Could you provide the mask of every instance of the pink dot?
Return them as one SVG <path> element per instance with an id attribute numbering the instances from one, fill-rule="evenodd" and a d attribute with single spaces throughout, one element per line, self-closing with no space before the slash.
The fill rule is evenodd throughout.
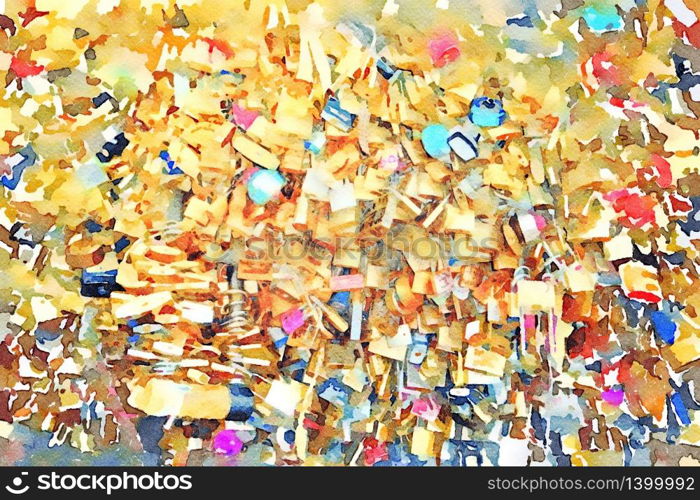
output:
<path id="1" fill-rule="evenodd" d="M 234 430 L 225 429 L 217 433 L 214 438 L 212 447 L 215 452 L 228 455 L 238 455 L 242 450 L 243 446 L 243 442 L 239 439 Z"/>
<path id="2" fill-rule="evenodd" d="M 623 401 L 624 397 L 624 390 L 619 390 L 612 389 L 602 392 L 602 399 L 608 403 L 618 407 Z"/>

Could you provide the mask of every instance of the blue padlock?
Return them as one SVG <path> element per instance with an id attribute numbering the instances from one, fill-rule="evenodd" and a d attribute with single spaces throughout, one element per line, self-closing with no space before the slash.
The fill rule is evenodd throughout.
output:
<path id="1" fill-rule="evenodd" d="M 506 120 L 506 113 L 500 100 L 486 97 L 478 97 L 471 102 L 470 106 L 469 119 L 476 125 L 482 127 L 493 127 L 500 126 Z"/>
<path id="2" fill-rule="evenodd" d="M 457 126 L 450 130 L 450 134 L 447 141 L 450 147 L 458 157 L 465 161 L 468 161 L 477 158 L 479 154 L 478 149 L 478 142 L 480 138 L 480 134 L 470 129 L 474 127 L 462 125 L 463 126 Z"/>

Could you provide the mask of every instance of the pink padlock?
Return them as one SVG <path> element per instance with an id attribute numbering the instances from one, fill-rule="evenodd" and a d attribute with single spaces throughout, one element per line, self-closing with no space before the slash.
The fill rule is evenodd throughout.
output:
<path id="1" fill-rule="evenodd" d="M 451 34 L 442 34 L 429 41 L 428 47 L 431 58 L 434 65 L 439 68 L 444 66 L 449 63 L 455 61 L 461 54 L 458 44 L 458 40 Z"/>
<path id="2" fill-rule="evenodd" d="M 290 310 L 283 313 L 281 317 L 281 321 L 283 329 L 287 334 L 291 335 L 299 328 L 304 324 L 305 320 L 303 311 L 299 308 L 295 308 Z"/>
<path id="3" fill-rule="evenodd" d="M 236 124 L 240 126 L 245 130 L 248 130 L 259 115 L 257 111 L 247 109 L 235 103 L 232 106 L 233 119 Z"/>

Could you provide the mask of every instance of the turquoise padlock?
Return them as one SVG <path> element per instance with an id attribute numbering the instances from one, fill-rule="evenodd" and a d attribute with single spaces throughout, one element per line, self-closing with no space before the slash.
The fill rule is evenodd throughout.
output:
<path id="1" fill-rule="evenodd" d="M 601 33 L 609 31 L 617 31 L 623 29 L 624 23 L 622 17 L 619 15 L 615 6 L 605 5 L 592 5 L 586 7 L 583 11 L 582 16 L 586 23 L 593 32 Z"/>
<path id="2" fill-rule="evenodd" d="M 421 137 L 421 142 L 427 154 L 434 158 L 440 158 L 449 155 L 450 151 L 450 147 L 448 143 L 449 133 L 448 129 L 444 126 L 440 124 L 433 124 L 422 130 Z"/>
<path id="3" fill-rule="evenodd" d="M 506 113 L 500 100 L 486 97 L 478 97 L 471 102 L 469 115 L 469 119 L 476 125 L 482 127 L 493 127 L 500 126 L 506 120 Z"/>
<path id="4" fill-rule="evenodd" d="M 247 183 L 248 195 L 254 203 L 261 205 L 265 204 L 281 192 L 282 187 L 286 184 L 286 180 L 278 171 L 274 170 L 261 169 L 252 174 Z"/>

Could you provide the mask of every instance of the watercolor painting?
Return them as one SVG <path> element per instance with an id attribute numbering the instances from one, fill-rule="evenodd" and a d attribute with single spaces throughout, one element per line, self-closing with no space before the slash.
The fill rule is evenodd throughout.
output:
<path id="1" fill-rule="evenodd" d="M 700 466 L 700 2 L 689 0 L 0 0 L 0 465 L 57 465 L 272 466 Z"/>

